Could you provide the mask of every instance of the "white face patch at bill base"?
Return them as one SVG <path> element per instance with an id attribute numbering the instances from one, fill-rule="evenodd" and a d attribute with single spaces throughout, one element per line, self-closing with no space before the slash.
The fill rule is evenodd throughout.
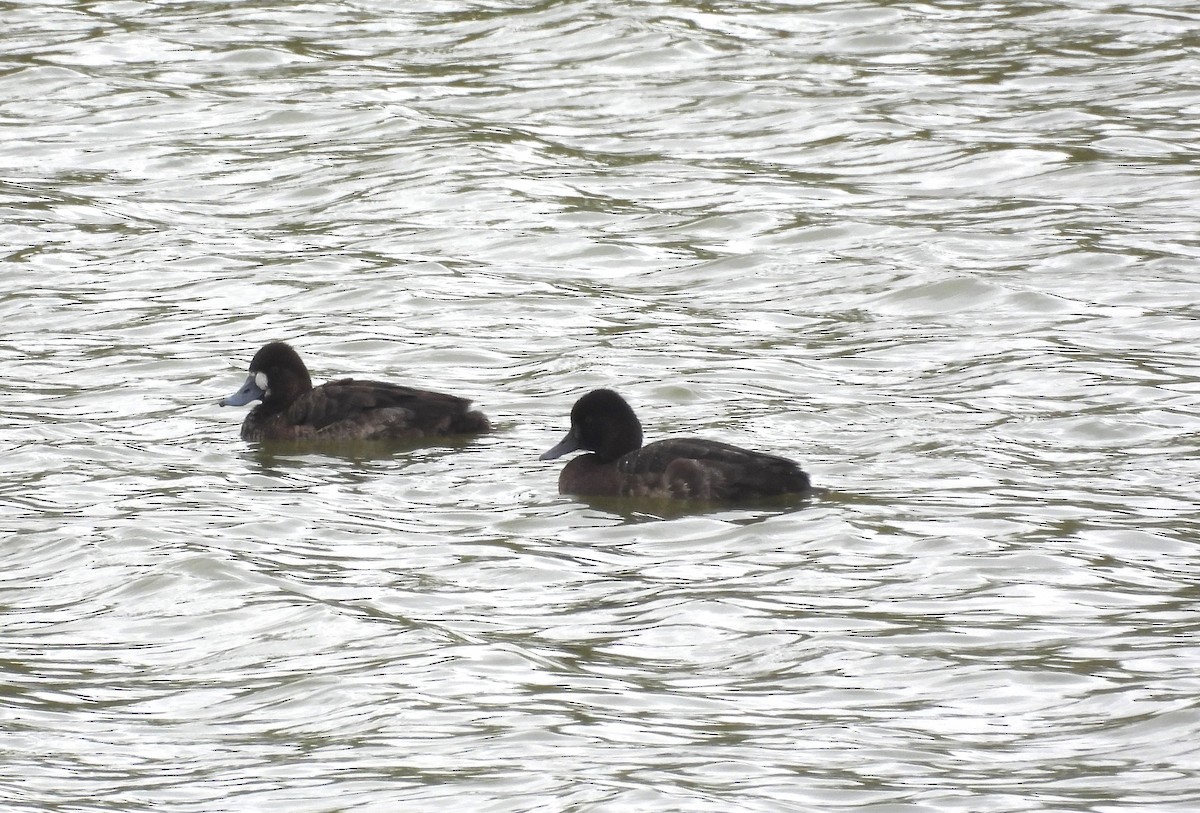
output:
<path id="1" fill-rule="evenodd" d="M 259 371 L 255 375 L 254 381 L 257 387 L 264 392 L 268 389 L 268 378 L 264 372 Z"/>

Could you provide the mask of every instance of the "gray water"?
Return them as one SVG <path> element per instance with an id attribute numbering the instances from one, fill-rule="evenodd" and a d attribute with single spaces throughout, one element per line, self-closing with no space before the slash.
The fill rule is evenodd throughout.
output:
<path id="1" fill-rule="evenodd" d="M 965 811 L 1193 811 L 1200 805 L 1200 514 L 1197 510 L 1200 15 L 1193 3 L 1094 3 L 262 2 L 12 2 L 0 5 L 0 370 L 0 525 L 0 804 L 9 811 Z M 564 433 L 572 400 L 597 385 L 623 392 L 653 439 L 690 433 L 795 457 L 828 493 L 799 507 L 684 508 L 582 502 L 556 494 L 557 462 L 536 459 Z M 499 427 L 494 435 L 447 446 L 338 455 L 255 447 L 238 439 L 243 410 L 219 409 L 258 346 L 273 338 L 293 341 L 319 380 L 354 374 L 471 396 Z"/>

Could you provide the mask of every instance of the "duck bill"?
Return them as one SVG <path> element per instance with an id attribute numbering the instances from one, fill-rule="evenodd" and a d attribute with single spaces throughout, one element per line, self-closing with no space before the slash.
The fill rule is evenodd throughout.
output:
<path id="1" fill-rule="evenodd" d="M 236 392 L 220 400 L 218 405 L 225 406 L 242 406 L 256 400 L 262 400 L 265 395 L 265 391 L 256 383 L 256 378 L 254 374 L 250 374 L 247 378 L 243 386 Z"/>
<path id="2" fill-rule="evenodd" d="M 564 455 L 582 448 L 581 447 L 572 430 L 557 444 L 539 457 L 540 460 L 550 460 L 558 458 Z"/>

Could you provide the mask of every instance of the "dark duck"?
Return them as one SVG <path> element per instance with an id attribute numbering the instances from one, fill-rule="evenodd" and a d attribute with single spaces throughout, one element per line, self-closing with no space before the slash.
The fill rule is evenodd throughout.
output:
<path id="1" fill-rule="evenodd" d="M 482 413 L 471 410 L 469 399 L 385 382 L 349 379 L 336 380 L 314 387 L 307 368 L 297 352 L 285 342 L 272 342 L 262 347 L 251 360 L 248 377 L 240 390 L 219 401 L 221 406 L 241 406 L 257 400 L 259 404 L 251 410 L 242 424 L 241 437 L 248 441 L 417 441 L 427 438 L 488 432 L 491 425 Z"/>
<path id="2" fill-rule="evenodd" d="M 642 427 L 630 405 L 618 394 L 607 389 L 597 389 L 581 397 L 572 408 L 570 430 L 561 442 L 540 456 L 545 461 L 579 450 L 591 452 L 568 461 L 559 477 L 559 492 L 583 496 L 619 496 L 738 502 L 784 495 L 804 495 L 812 492 L 809 477 L 791 460 L 714 441 L 696 438 L 667 439 L 643 445 Z"/>

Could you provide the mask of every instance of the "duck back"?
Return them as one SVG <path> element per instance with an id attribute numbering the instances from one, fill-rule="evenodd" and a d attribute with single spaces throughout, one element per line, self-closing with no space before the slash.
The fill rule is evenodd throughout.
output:
<path id="1" fill-rule="evenodd" d="M 808 476 L 791 460 L 719 442 L 695 438 L 678 438 L 654 442 L 621 457 L 617 464 L 622 484 L 622 493 L 632 496 L 650 496 L 706 500 L 734 501 L 808 492 L 811 487 Z"/>
<path id="2" fill-rule="evenodd" d="M 284 409 L 273 414 L 261 414 L 262 406 L 256 407 L 243 424 L 242 437 L 246 440 L 409 440 L 435 436 L 487 432 L 491 428 L 483 413 L 470 410 L 470 400 L 455 396 L 378 381 L 342 379 L 313 388 L 298 397 Z"/>

